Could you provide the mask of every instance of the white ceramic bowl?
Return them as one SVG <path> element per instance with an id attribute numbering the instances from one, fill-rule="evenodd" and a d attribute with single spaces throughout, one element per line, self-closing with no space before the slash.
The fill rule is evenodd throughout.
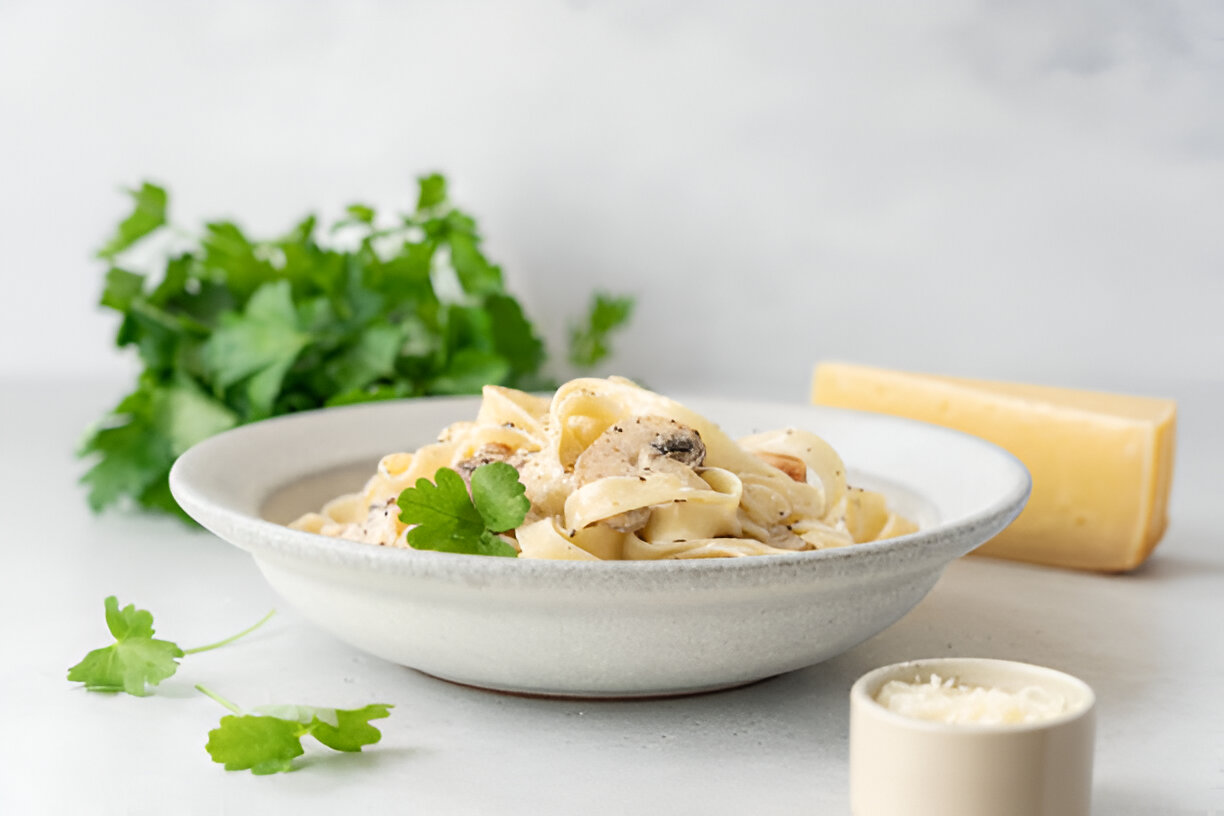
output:
<path id="1" fill-rule="evenodd" d="M 790 425 L 821 433 L 846 461 L 851 484 L 884 491 L 895 508 L 921 523 L 920 532 L 891 540 L 825 551 L 728 559 L 640 562 L 566 562 L 532 561 L 384 548 L 291 530 L 281 524 L 340 493 L 358 489 L 381 455 L 430 443 L 445 425 L 475 416 L 479 400 L 464 397 L 385 402 L 303 413 L 234 429 L 198 444 L 178 459 L 169 478 L 174 496 L 189 514 L 220 537 L 251 553 L 267 580 L 288 602 L 326 631 L 369 653 L 452 681 L 506 691 L 567 696 L 644 696 L 686 693 L 733 686 L 807 666 L 842 653 L 894 623 L 925 596 L 949 562 L 988 540 L 1018 515 L 1030 491 L 1029 473 L 1013 456 L 977 438 L 913 421 L 829 408 L 717 399 L 682 400 L 736 436 Z"/>
<path id="2" fill-rule="evenodd" d="M 1076 677 L 1048 668 L 1019 662 L 980 658 L 937 658 L 889 665 L 865 674 L 851 688 L 850 763 L 851 808 L 853 816 L 1070 816 L 1090 816 L 1095 722 L 1095 697 L 1090 687 Z M 1013 693 L 1036 686 L 1065 700 L 1066 711 L 1045 721 L 1011 725 L 950 724 L 908 717 L 887 709 L 874 699 L 889 680 L 928 682 L 932 674 L 973 686 L 994 688 Z"/>

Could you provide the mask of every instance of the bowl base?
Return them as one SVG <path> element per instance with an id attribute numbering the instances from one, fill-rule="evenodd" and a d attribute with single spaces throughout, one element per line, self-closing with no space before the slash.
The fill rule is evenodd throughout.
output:
<path id="1" fill-rule="evenodd" d="M 468 680 L 461 680 L 411 667 L 407 667 L 420 674 L 455 685 L 493 693 L 526 698 L 568 701 L 629 701 L 650 700 L 706 694 L 748 686 L 771 678 L 764 677 L 732 682 L 672 689 L 637 691 L 598 691 L 526 689 L 479 683 Z"/>

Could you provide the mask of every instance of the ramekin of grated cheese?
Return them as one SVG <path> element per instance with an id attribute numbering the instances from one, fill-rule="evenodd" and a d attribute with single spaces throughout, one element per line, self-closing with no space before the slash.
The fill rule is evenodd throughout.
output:
<path id="1" fill-rule="evenodd" d="M 941 658 L 888 665 L 862 676 L 851 689 L 850 748 L 851 813 L 863 816 L 1088 816 L 1090 809 L 1094 739 L 1094 694 L 1088 685 L 1071 675 L 1036 665 L 985 658 Z"/>

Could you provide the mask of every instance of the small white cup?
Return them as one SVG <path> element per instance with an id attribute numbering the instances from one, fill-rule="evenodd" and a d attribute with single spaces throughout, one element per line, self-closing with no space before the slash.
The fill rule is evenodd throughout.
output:
<path id="1" fill-rule="evenodd" d="M 1090 813 L 1095 720 L 1093 692 L 1088 685 L 1071 675 L 1031 664 L 983 658 L 942 658 L 906 662 L 879 668 L 861 677 L 851 689 L 850 755 L 851 813 L 855 816 L 1086 816 Z M 947 724 L 914 718 L 888 710 L 874 698 L 889 680 L 927 681 L 933 673 L 967 684 L 1015 692 L 1029 686 L 1039 686 L 1066 699 L 1067 712 L 1042 722 L 1012 725 Z"/>

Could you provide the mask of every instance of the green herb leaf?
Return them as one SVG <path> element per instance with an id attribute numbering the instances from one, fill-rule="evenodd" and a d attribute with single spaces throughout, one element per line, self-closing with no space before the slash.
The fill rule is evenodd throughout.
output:
<path id="1" fill-rule="evenodd" d="M 511 529 L 521 523 L 530 504 L 523 495 L 524 490 L 513 467 L 504 463 L 491 463 L 478 467 L 473 473 L 474 486 L 479 483 L 483 513 L 473 501 L 463 480 L 456 471 L 440 467 L 435 476 L 435 484 L 421 477 L 414 487 L 403 489 L 398 500 L 401 521 L 414 526 L 407 532 L 407 542 L 414 548 L 469 554 L 517 557 L 517 550 L 494 533 Z M 480 472 L 499 464 L 493 473 L 476 477 Z M 504 469 L 511 471 L 513 485 L 507 483 Z M 490 527 L 489 520 L 497 524 L 496 528 Z"/>
<path id="2" fill-rule="evenodd" d="M 388 296 L 393 303 L 411 305 L 420 310 L 431 311 L 439 301 L 433 288 L 431 274 L 435 245 L 430 242 L 406 242 L 400 249 L 397 255 L 373 265 L 370 283 L 372 287 Z"/>
<path id="3" fill-rule="evenodd" d="M 508 362 L 514 386 L 522 385 L 523 378 L 538 373 L 546 359 L 544 343 L 535 333 L 517 301 L 507 295 L 495 294 L 486 298 L 485 307 L 490 319 L 493 349 Z"/>
<path id="4" fill-rule="evenodd" d="M 128 191 L 135 205 L 131 214 L 119 224 L 115 235 L 96 253 L 100 258 L 111 260 L 121 252 L 134 244 L 166 223 L 167 194 L 165 190 L 146 181 L 140 189 Z"/>
<path id="5" fill-rule="evenodd" d="M 374 220 L 376 214 L 374 209 L 368 206 L 360 204 L 355 204 L 347 206 L 346 211 L 350 217 L 362 223 L 371 224 Z"/>
<path id="6" fill-rule="evenodd" d="M 508 362 L 498 354 L 473 348 L 464 348 L 455 353 L 445 369 L 429 382 L 429 392 L 436 394 L 464 394 L 477 393 L 484 384 L 503 382 L 508 378 L 511 370 Z"/>
<path id="7" fill-rule="evenodd" d="M 448 468 L 440 468 L 433 483 L 424 478 L 418 479 L 415 487 L 405 488 L 398 499 L 401 522 L 416 525 L 408 534 L 408 542 L 416 548 L 461 552 L 485 530 L 483 518 L 472 502 L 462 478 L 455 471 Z"/>
<path id="8" fill-rule="evenodd" d="M 67 679 L 74 682 L 83 682 L 89 691 L 117 692 L 122 691 L 135 696 L 145 696 L 147 685 L 155 685 L 174 674 L 178 666 L 176 659 L 183 656 L 183 651 L 173 642 L 154 639 L 153 619 L 151 613 L 129 605 L 121 610 L 115 596 L 105 598 L 106 619 L 108 627 L 116 642 L 109 646 L 89 652 L 83 660 L 69 669 Z"/>
<path id="9" fill-rule="evenodd" d="M 198 442 L 224 430 L 234 427 L 238 421 L 237 415 L 222 402 L 206 394 L 191 378 L 182 377 L 168 386 L 157 390 L 153 407 L 154 421 L 160 436 L 168 442 L 171 455 L 176 457 Z"/>
<path id="10" fill-rule="evenodd" d="M 328 399 L 326 403 L 328 407 L 403 398 L 413 395 L 403 384 L 398 383 L 394 385 L 379 385 L 361 389 L 356 389 L 338 394 Z"/>
<path id="11" fill-rule="evenodd" d="M 105 287 L 99 304 L 125 313 L 131 306 L 134 299 L 141 294 L 144 281 L 144 276 L 118 268 L 111 268 L 107 273 Z"/>
<path id="12" fill-rule="evenodd" d="M 445 178 L 441 175 L 435 173 L 418 178 L 419 188 L 419 194 L 417 206 L 418 211 L 428 210 L 443 204 L 447 198 L 447 186 Z"/>
<path id="13" fill-rule="evenodd" d="M 205 748 L 215 762 L 223 763 L 226 770 L 250 770 L 257 776 L 293 770 L 292 760 L 304 753 L 300 738 L 309 732 L 309 727 L 293 721 L 270 716 L 248 715 L 222 717 L 218 728 L 210 730 Z"/>
<path id="14" fill-rule="evenodd" d="M 381 737 L 379 730 L 368 723 L 373 719 L 389 717 L 391 705 L 378 703 L 368 705 L 360 709 L 351 710 L 321 709 L 316 710 L 316 718 L 312 723 L 311 734 L 321 743 L 334 750 L 348 752 L 359 752 L 364 746 L 377 743 Z M 323 713 L 329 714 L 336 719 L 334 723 L 324 718 Z"/>
<path id="15" fill-rule="evenodd" d="M 608 340 L 610 334 L 627 324 L 632 315 L 633 299 L 626 297 L 614 297 L 598 292 L 594 297 L 585 322 L 570 328 L 570 360 L 575 366 L 586 367 L 594 366 L 609 355 Z"/>
<path id="16" fill-rule="evenodd" d="M 451 232 L 449 236 L 450 260 L 463 291 L 474 296 L 501 291 L 503 287 L 502 273 L 500 268 L 490 263 L 479 249 L 477 239 L 472 235 L 461 232 Z"/>
<path id="17" fill-rule="evenodd" d="M 363 329 L 358 335 L 354 344 L 345 349 L 328 363 L 331 380 L 334 384 L 331 390 L 347 392 L 363 388 L 380 378 L 392 376 L 404 341 L 403 331 L 397 326 L 376 324 Z"/>
<path id="18" fill-rule="evenodd" d="M 277 278 L 274 267 L 256 252 L 256 244 L 249 239 L 238 225 L 231 222 L 213 222 L 205 225 L 205 234 L 201 241 L 202 256 L 201 263 L 222 281 L 239 303 L 245 302 L 248 297 L 266 282 Z"/>
<path id="19" fill-rule="evenodd" d="M 517 528 L 523 521 L 531 506 L 530 500 L 525 496 L 525 486 L 519 481 L 517 469 L 504 462 L 492 462 L 475 469 L 471 477 L 471 493 L 474 504 L 483 519 L 485 525 L 491 532 L 501 532 Z"/>
<path id="20" fill-rule="evenodd" d="M 158 431 L 153 415 L 157 389 L 150 377 L 142 377 L 137 389 L 122 400 L 108 420 L 108 424 L 96 430 L 82 446 L 81 455 L 97 457 L 97 461 L 80 480 L 89 488 L 88 502 L 95 511 L 126 497 L 139 497 L 169 469 L 175 459 L 169 443 Z"/>
<path id="21" fill-rule="evenodd" d="M 67 679 L 72 682 L 83 682 L 88 691 L 123 692 L 136 696 L 146 696 L 149 684 L 154 686 L 175 674 L 178 667 L 177 658 L 225 645 L 255 630 L 271 617 L 271 612 L 255 625 L 231 637 L 217 643 L 184 651 L 175 643 L 154 638 L 153 615 L 149 612 L 129 605 L 120 609 L 116 596 L 109 596 L 104 601 L 105 615 L 108 628 L 115 640 L 113 644 L 90 652 L 77 664 L 68 669 Z"/>
<path id="22" fill-rule="evenodd" d="M 81 482 L 88 487 L 87 501 L 95 512 L 118 502 L 123 498 L 139 496 L 173 464 L 174 458 L 165 442 L 155 435 L 155 431 L 137 420 L 122 426 L 101 429 L 92 436 L 85 447 L 87 453 L 101 455 L 96 463 L 82 476 Z"/>
<path id="23" fill-rule="evenodd" d="M 531 389 L 553 387 L 544 369 L 547 357 L 542 337 L 519 302 L 505 290 L 502 270 L 484 254 L 476 220 L 450 203 L 445 177 L 435 174 L 420 177 L 417 210 L 380 229 L 374 206 L 351 204 L 329 230 L 308 215 L 271 240 L 257 239 L 229 220 L 207 222 L 195 244 L 147 269 L 107 264 L 101 305 L 121 313 L 115 344 L 138 352 L 143 368 L 134 392 L 97 424 L 79 453 L 91 461 L 83 479 L 95 511 L 120 504 L 186 517 L 171 496 L 166 478 L 176 455 L 213 433 L 271 416 L 332 405 L 424 395 L 477 393 L 488 383 Z M 108 259 L 165 222 L 166 191 L 147 183 L 132 195 L 137 205 L 102 253 Z M 627 317 L 627 299 L 604 298 L 581 335 L 585 360 L 606 354 L 606 335 Z M 361 242 L 349 249 L 320 246 L 317 236 L 330 236 L 337 226 L 351 226 Z M 493 535 L 486 547 L 504 551 L 506 545 Z"/>
<path id="24" fill-rule="evenodd" d="M 224 764 L 226 770 L 249 770 L 258 775 L 293 771 L 292 760 L 305 752 L 300 741 L 306 736 L 312 736 L 322 744 L 337 751 L 358 752 L 365 746 L 377 743 L 381 738 L 380 730 L 369 724 L 371 720 L 389 717 L 391 704 L 378 703 L 351 710 L 294 705 L 261 706 L 255 709 L 256 714 L 244 714 L 232 703 L 204 687 L 197 685 L 197 689 L 234 711 L 235 715 L 222 717 L 218 728 L 211 730 L 205 747 L 213 761 Z"/>
<path id="25" fill-rule="evenodd" d="M 309 340 L 309 336 L 299 330 L 288 281 L 266 283 L 255 292 L 243 313 L 223 315 L 219 326 L 203 347 L 203 363 L 216 387 L 223 390 L 245 379 L 248 411 L 252 416 L 261 418 L 269 415 L 285 375 Z"/>

